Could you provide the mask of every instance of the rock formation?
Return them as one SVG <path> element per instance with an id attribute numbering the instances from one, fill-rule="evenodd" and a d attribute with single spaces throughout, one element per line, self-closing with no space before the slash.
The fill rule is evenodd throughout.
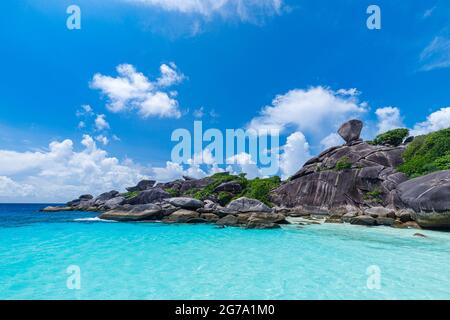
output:
<path id="1" fill-rule="evenodd" d="M 440 171 L 416 178 L 403 182 L 397 187 L 397 191 L 402 202 L 408 207 L 414 210 L 412 214 L 413 218 L 420 226 L 425 228 L 446 229 L 450 229 L 450 169 L 444 171 Z"/>
<path id="2" fill-rule="evenodd" d="M 336 208 L 349 205 L 358 208 L 380 205 L 394 207 L 400 202 L 394 191 L 398 184 L 408 179 L 404 174 L 396 171 L 395 168 L 402 163 L 402 154 L 405 146 L 393 147 L 371 145 L 358 139 L 362 123 L 353 120 L 340 127 L 341 136 L 349 142 L 341 146 L 333 147 L 323 152 L 318 156 L 307 161 L 302 169 L 292 176 L 289 181 L 278 188 L 271 193 L 271 200 L 279 206 L 292 207 L 300 207 L 309 212 L 320 214 L 328 214 Z"/>
<path id="3" fill-rule="evenodd" d="M 119 221 L 161 221 L 167 223 L 214 223 L 220 226 L 232 226 L 256 229 L 278 228 L 285 223 L 314 224 L 322 222 L 335 223 L 348 223 L 367 226 L 391 226 L 401 228 L 425 228 L 450 229 L 450 170 L 437 172 L 411 180 L 404 174 L 395 169 L 404 162 L 402 156 L 407 145 L 406 141 L 396 146 L 363 142 L 359 137 L 363 126 L 360 120 L 349 120 L 337 130 L 346 143 L 340 146 L 330 148 L 306 162 L 304 166 L 287 181 L 281 184 L 279 179 L 246 180 L 244 176 L 222 173 L 200 179 L 186 177 L 170 182 L 157 184 L 152 180 L 142 180 L 136 186 L 128 188 L 125 194 L 114 190 L 103 193 L 95 198 L 91 195 L 83 195 L 61 207 L 49 207 L 42 209 L 47 212 L 68 211 L 101 211 L 100 218 Z M 246 194 L 258 195 L 260 200 L 245 197 Z M 252 189 L 256 185 L 262 189 Z M 272 209 L 268 204 L 275 205 Z"/>

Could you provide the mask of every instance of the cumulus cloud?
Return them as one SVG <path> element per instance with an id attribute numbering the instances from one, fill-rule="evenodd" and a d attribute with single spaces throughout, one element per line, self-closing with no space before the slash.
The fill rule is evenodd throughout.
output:
<path id="1" fill-rule="evenodd" d="M 345 142 L 344 141 L 337 133 L 332 133 L 322 139 L 320 143 L 322 147 L 322 149 L 327 149 L 336 146 L 341 145 Z"/>
<path id="2" fill-rule="evenodd" d="M 378 126 L 378 134 L 383 133 L 392 129 L 401 128 L 405 127 L 401 116 L 400 111 L 397 107 L 385 107 L 381 108 L 378 108 L 375 112 L 378 119 L 377 128 Z"/>
<path id="3" fill-rule="evenodd" d="M 108 122 L 106 120 L 106 116 L 103 114 L 98 114 L 95 120 L 95 125 L 98 131 L 99 130 L 105 130 L 110 128 L 110 126 Z"/>
<path id="4" fill-rule="evenodd" d="M 450 107 L 446 107 L 432 113 L 427 117 L 426 121 L 415 124 L 411 132 L 412 135 L 419 135 L 426 134 L 430 132 L 450 127 Z"/>
<path id="5" fill-rule="evenodd" d="M 104 145 L 108 145 L 109 141 L 109 140 L 106 136 L 102 135 L 98 135 L 98 137 L 97 135 L 95 139 L 97 139 L 95 140 L 103 144 Z"/>
<path id="6" fill-rule="evenodd" d="M 282 132 L 291 127 L 306 134 L 312 134 L 321 139 L 331 131 L 336 130 L 339 125 L 350 118 L 360 116 L 367 111 L 367 105 L 358 101 L 355 90 L 336 92 L 327 88 L 320 86 L 310 88 L 306 90 L 300 89 L 292 90 L 283 95 L 279 95 L 272 101 L 272 105 L 264 107 L 258 116 L 251 120 L 248 127 L 256 130 L 265 129 L 274 129 Z"/>
<path id="7" fill-rule="evenodd" d="M 272 15 L 281 13 L 283 2 L 282 0 L 125 0 L 161 9 L 166 11 L 192 15 L 197 15 L 206 17 L 210 17 L 214 15 L 218 15 L 227 18 L 236 17 L 243 21 L 254 21 L 262 16 Z"/>
<path id="8" fill-rule="evenodd" d="M 422 52 L 420 56 L 421 68 L 422 71 L 430 71 L 436 69 L 446 68 L 450 67 L 450 38 L 439 36 L 434 38 L 431 42 Z"/>
<path id="9" fill-rule="evenodd" d="M 287 137 L 286 144 L 282 148 L 283 153 L 281 154 L 280 161 L 280 170 L 284 179 L 288 178 L 300 169 L 307 160 L 311 158 L 311 156 L 309 148 L 309 144 L 306 140 L 305 136 L 300 132 L 296 132 Z"/>
<path id="10" fill-rule="evenodd" d="M 182 115 L 179 109 L 178 102 L 175 98 L 176 92 L 172 91 L 166 92 L 165 89 L 182 81 L 184 77 L 177 69 L 176 65 L 172 63 L 169 65 L 164 64 L 160 66 L 161 76 L 153 82 L 142 73 L 137 71 L 134 66 L 127 64 L 120 64 L 116 69 L 119 76 L 115 77 L 104 75 L 99 73 L 95 74 L 90 84 L 91 88 L 100 90 L 108 99 L 107 108 L 112 112 L 121 112 L 135 110 L 144 118 L 152 117 L 171 118 L 178 118 Z"/>
<path id="11" fill-rule="evenodd" d="M 73 142 L 69 139 L 51 142 L 47 151 L 20 152 L 5 150 L 0 150 L 0 198 L 4 201 L 21 201 L 64 202 L 83 193 L 91 193 L 96 194 L 100 191 L 115 189 L 123 190 L 124 186 L 130 186 L 146 176 L 141 168 L 131 163 L 122 163 L 117 158 L 108 156 L 107 152 L 97 147 L 93 138 L 86 134 L 82 139 L 83 150 L 75 152 Z"/>

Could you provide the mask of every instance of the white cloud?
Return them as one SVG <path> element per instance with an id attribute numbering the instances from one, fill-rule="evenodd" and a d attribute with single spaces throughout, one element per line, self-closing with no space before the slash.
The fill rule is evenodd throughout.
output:
<path id="1" fill-rule="evenodd" d="M 450 38 L 439 36 L 434 38 L 430 44 L 423 50 L 420 56 L 420 61 L 422 66 L 420 70 L 426 71 L 430 71 L 435 69 L 446 68 L 450 67 Z"/>
<path id="2" fill-rule="evenodd" d="M 355 96 L 356 92 L 354 88 L 349 91 L 345 91 L 346 95 L 341 95 L 345 92 L 341 90 L 341 94 L 327 88 L 319 86 L 310 88 L 306 90 L 300 89 L 292 90 L 283 95 L 279 95 L 272 101 L 272 105 L 264 107 L 259 116 L 252 119 L 248 127 L 256 130 L 261 129 L 274 129 L 284 131 L 291 127 L 306 134 L 312 134 L 320 140 L 331 131 L 336 130 L 340 124 L 353 117 L 361 116 L 367 111 L 367 107 L 365 103 L 359 103 Z"/>
<path id="3" fill-rule="evenodd" d="M 426 134 L 430 132 L 450 127 L 450 107 L 446 107 L 432 113 L 428 116 L 426 121 L 419 123 L 415 124 L 413 129 L 411 130 L 411 134 L 416 136 L 419 135 Z"/>
<path id="4" fill-rule="evenodd" d="M 99 89 L 108 99 L 107 109 L 113 112 L 120 112 L 132 110 L 137 110 L 142 117 L 180 118 L 181 114 L 178 107 L 178 101 L 174 99 L 176 92 L 165 92 L 164 89 L 183 80 L 184 76 L 178 72 L 175 64 L 171 63 L 170 66 L 163 64 L 161 67 L 161 75 L 156 81 L 152 82 L 143 74 L 137 71 L 134 66 L 127 64 L 122 64 L 116 67 L 118 75 L 117 77 L 106 76 L 99 73 L 95 74 L 90 85 L 94 89 Z"/>
<path id="5" fill-rule="evenodd" d="M 201 107 L 200 108 L 193 111 L 193 116 L 196 118 L 201 118 L 203 117 L 205 113 L 204 114 L 204 109 L 205 108 Z"/>
<path id="6" fill-rule="evenodd" d="M 76 112 L 76 116 L 79 117 L 84 116 L 88 116 L 93 115 L 93 110 L 91 106 L 89 105 L 82 105 L 81 108 L 81 110 L 77 110 Z"/>
<path id="7" fill-rule="evenodd" d="M 97 148 L 95 141 L 90 136 L 86 135 L 82 139 L 83 150 L 78 152 L 74 150 L 72 141 L 68 139 L 60 142 L 56 141 L 50 143 L 48 151 L 20 152 L 5 150 L 0 150 L 0 197 L 1 201 L 50 202 L 64 202 L 85 193 L 95 194 L 113 189 L 123 190 L 125 186 L 130 186 L 147 176 L 143 174 L 143 169 L 131 163 L 121 163 L 116 157 L 109 157 L 106 151 Z"/>
<path id="8" fill-rule="evenodd" d="M 360 91 L 359 91 L 355 88 L 352 88 L 348 89 L 339 89 L 337 92 L 337 94 L 345 96 L 356 96 L 360 95 Z"/>
<path id="9" fill-rule="evenodd" d="M 243 21 L 253 21 L 262 16 L 280 14 L 282 10 L 283 0 L 124 0 L 159 8 L 166 11 L 184 13 L 182 14 L 198 15 L 206 17 L 210 17 L 214 15 L 218 15 L 226 18 L 237 17 Z"/>
<path id="10" fill-rule="evenodd" d="M 98 135 L 97 137 L 96 135 L 96 141 L 97 141 L 103 144 L 103 145 L 107 145 L 109 144 L 109 140 L 106 136 L 102 135 Z"/>
<path id="11" fill-rule="evenodd" d="M 322 139 L 320 143 L 321 145 L 324 150 L 332 147 L 341 145 L 345 142 L 344 141 L 337 133 L 332 133 Z"/>
<path id="12" fill-rule="evenodd" d="M 103 114 L 98 114 L 95 120 L 95 125 L 98 131 L 99 130 L 105 130 L 110 128 L 110 126 L 108 122 L 106 120 L 106 116 Z"/>
<path id="13" fill-rule="evenodd" d="M 436 6 L 435 6 L 431 8 L 426 10 L 424 13 L 423 18 L 427 18 L 431 16 L 436 8 Z"/>
<path id="14" fill-rule="evenodd" d="M 383 133 L 390 130 L 398 128 L 404 128 L 405 126 L 401 117 L 400 110 L 396 107 L 384 107 L 382 108 L 378 108 L 375 112 L 376 116 L 377 114 L 378 121 L 377 125 L 378 129 L 378 134 Z"/>
<path id="15" fill-rule="evenodd" d="M 164 64 L 163 63 L 160 67 L 161 76 L 157 79 L 157 84 L 162 87 L 168 87 L 181 82 L 185 79 L 185 76 L 177 71 L 177 66 L 172 62 L 168 64 L 170 65 Z"/>
<path id="16" fill-rule="evenodd" d="M 285 179 L 289 177 L 299 170 L 307 160 L 311 158 L 311 155 L 309 149 L 309 145 L 303 133 L 299 132 L 295 132 L 288 137 L 286 143 L 282 148 L 283 152 L 280 157 L 280 168 L 283 178 Z"/>
<path id="17" fill-rule="evenodd" d="M 86 127 L 86 123 L 84 121 L 80 121 L 78 124 L 78 128 L 81 129 L 85 128 Z"/>

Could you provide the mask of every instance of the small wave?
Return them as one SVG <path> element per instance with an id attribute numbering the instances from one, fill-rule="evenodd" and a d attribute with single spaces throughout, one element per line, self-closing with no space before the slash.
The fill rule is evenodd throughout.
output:
<path id="1" fill-rule="evenodd" d="M 74 219 L 74 221 L 81 222 L 116 222 L 116 221 L 101 219 L 98 217 L 91 217 L 89 218 L 82 218 Z"/>

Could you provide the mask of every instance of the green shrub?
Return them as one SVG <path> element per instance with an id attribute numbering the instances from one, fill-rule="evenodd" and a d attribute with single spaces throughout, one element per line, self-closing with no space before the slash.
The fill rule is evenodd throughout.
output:
<path id="1" fill-rule="evenodd" d="M 137 196 L 138 194 L 139 196 L 140 191 L 135 191 L 131 192 L 127 192 L 122 195 L 126 198 L 124 199 L 127 199 L 128 200 L 133 198 Z"/>
<path id="2" fill-rule="evenodd" d="M 450 169 L 450 128 L 441 130 L 425 135 L 416 137 L 408 146 L 403 154 L 404 163 L 398 167 L 398 170 L 406 174 L 411 177 L 415 177 L 427 174 L 434 171 L 441 170 Z"/>
<path id="3" fill-rule="evenodd" d="M 219 192 L 217 199 L 220 205 L 224 206 L 228 204 L 233 198 L 233 195 L 227 192 Z"/>
<path id="4" fill-rule="evenodd" d="M 381 204 L 384 202 L 382 196 L 383 196 L 383 192 L 378 188 L 375 188 L 375 189 L 371 191 L 366 193 L 363 195 L 363 199 L 366 200 L 371 201 L 376 203 Z"/>
<path id="5" fill-rule="evenodd" d="M 252 180 L 248 180 L 248 185 L 243 191 L 240 196 L 244 196 L 249 198 L 253 198 L 259 200 L 267 205 L 271 206 L 272 205 L 269 199 L 269 192 L 278 187 L 281 183 L 281 179 L 277 176 L 273 176 L 273 177 L 261 179 L 260 178 L 256 178 Z"/>
<path id="6" fill-rule="evenodd" d="M 377 145 L 386 145 L 386 144 L 395 146 L 399 146 L 409 134 L 409 130 L 405 128 L 399 128 L 401 129 L 396 129 L 388 131 L 377 136 L 374 140 L 369 142 L 370 144 Z"/>
<path id="7" fill-rule="evenodd" d="M 339 171 L 347 169 L 351 169 L 352 168 L 352 164 L 350 160 L 347 156 L 343 156 L 345 157 L 340 158 L 337 162 L 335 166 L 335 170 Z"/>
<path id="8" fill-rule="evenodd" d="M 178 197 L 179 195 L 179 191 L 173 188 L 168 188 L 164 190 L 171 195 L 173 197 Z"/>
<path id="9" fill-rule="evenodd" d="M 251 180 L 246 179 L 245 174 L 233 175 L 226 172 L 224 173 L 217 173 L 211 176 L 212 183 L 204 188 L 187 190 L 184 195 L 190 196 L 200 200 L 204 200 L 209 198 L 216 199 L 223 207 L 235 198 L 246 196 L 247 197 L 257 199 L 268 205 L 271 205 L 269 198 L 269 192 L 278 187 L 281 183 L 280 177 L 276 176 L 262 179 L 258 178 Z M 233 194 L 226 192 L 214 192 L 215 189 L 221 184 L 225 182 L 232 182 L 232 181 L 240 184 L 242 188 L 242 192 L 233 198 Z"/>

